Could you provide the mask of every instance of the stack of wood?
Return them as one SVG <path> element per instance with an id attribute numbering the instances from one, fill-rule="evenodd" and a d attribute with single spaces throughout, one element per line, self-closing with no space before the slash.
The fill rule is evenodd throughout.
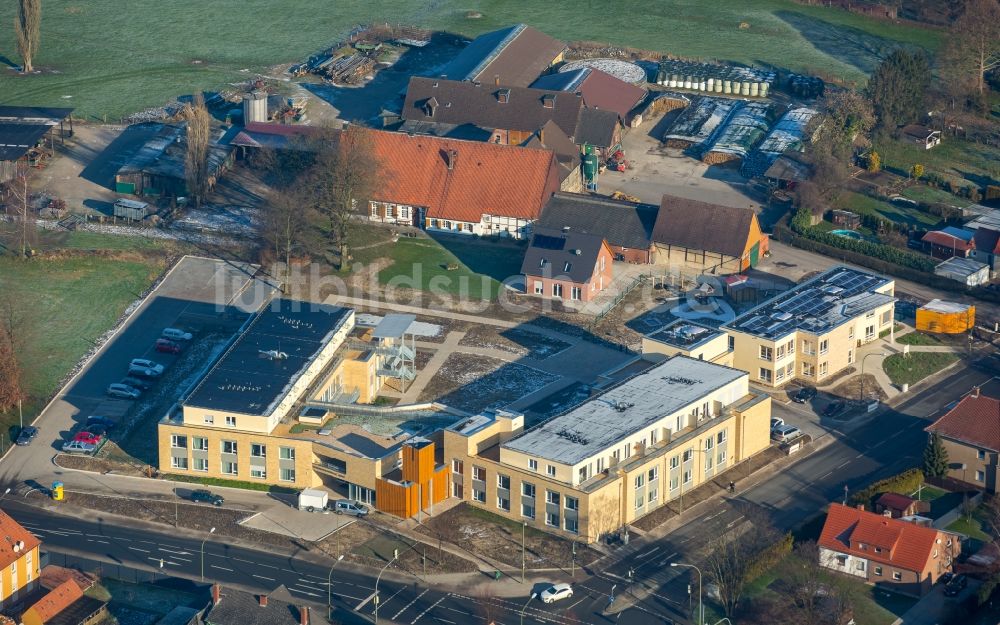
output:
<path id="1" fill-rule="evenodd" d="M 719 152 L 709 151 L 703 157 L 701 161 L 708 165 L 717 165 L 735 161 L 740 161 L 741 157 L 736 154 L 725 152 Z"/>

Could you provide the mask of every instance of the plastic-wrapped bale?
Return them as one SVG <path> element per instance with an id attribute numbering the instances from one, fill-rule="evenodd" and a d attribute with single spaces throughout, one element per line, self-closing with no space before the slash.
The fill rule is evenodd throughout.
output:
<path id="1" fill-rule="evenodd" d="M 759 97 L 759 82 L 750 82 L 750 95 L 754 97 Z"/>
<path id="2" fill-rule="evenodd" d="M 740 94 L 746 96 L 750 95 L 750 89 L 749 82 L 745 81 L 740 83 Z"/>
<path id="3" fill-rule="evenodd" d="M 691 76 L 685 76 L 685 78 L 683 84 L 683 88 L 687 89 L 691 89 L 693 80 Z"/>
<path id="4" fill-rule="evenodd" d="M 760 97 L 764 98 L 768 96 L 769 83 L 763 81 L 760 85 L 760 89 L 759 93 Z"/>
<path id="5" fill-rule="evenodd" d="M 724 84 L 723 93 L 726 94 L 732 94 L 732 81 L 727 79 L 725 81 L 724 79 Z"/>

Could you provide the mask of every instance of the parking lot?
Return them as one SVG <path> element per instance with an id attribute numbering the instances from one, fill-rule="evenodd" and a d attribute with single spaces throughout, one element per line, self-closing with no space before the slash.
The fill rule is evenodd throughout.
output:
<path id="1" fill-rule="evenodd" d="M 10 452 L 0 467 L 0 478 L 12 483 L 34 480 L 43 482 L 54 475 L 62 475 L 50 461 L 66 440 L 79 431 L 89 415 L 101 415 L 116 421 L 132 414 L 132 400 L 107 397 L 108 386 L 121 380 L 127 374 L 132 358 L 147 358 L 165 366 L 167 373 L 178 355 L 155 352 L 154 345 L 165 327 L 179 327 L 197 333 L 230 326 L 234 331 L 273 289 L 271 285 L 253 277 L 257 266 L 186 256 L 176 264 L 137 309 L 128 316 L 122 325 L 59 393 L 34 422 L 40 431 L 30 446 L 18 447 Z M 160 415 L 148 415 L 147 418 L 158 419 Z M 171 392 L 178 393 L 183 389 L 171 388 Z"/>

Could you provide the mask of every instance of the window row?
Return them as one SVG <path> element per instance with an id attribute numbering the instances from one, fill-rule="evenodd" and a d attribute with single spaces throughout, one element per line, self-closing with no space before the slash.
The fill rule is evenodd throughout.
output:
<path id="1" fill-rule="evenodd" d="M 220 444 L 221 454 L 238 455 L 239 445 L 237 441 L 227 440 L 221 440 Z M 171 434 L 171 448 L 178 449 L 188 449 L 188 437 L 187 435 Z M 250 457 L 267 458 L 267 445 L 259 443 L 250 443 Z M 208 438 L 193 436 L 191 440 L 191 449 L 197 451 L 209 451 Z M 278 457 L 282 460 L 295 460 L 295 447 L 278 446 Z"/>
<path id="2" fill-rule="evenodd" d="M 220 464 L 220 473 L 227 476 L 239 476 L 238 463 L 229 461 L 222 461 Z M 296 473 L 294 468 L 279 468 L 279 480 L 285 482 L 295 482 L 296 478 Z M 171 457 L 171 468 L 177 470 L 189 470 L 189 461 L 187 457 Z M 209 472 L 208 461 L 206 458 L 194 458 L 192 461 L 192 470 L 199 472 Z M 267 472 L 266 467 L 258 466 L 251 466 L 249 473 L 250 477 L 256 479 L 267 479 Z"/>

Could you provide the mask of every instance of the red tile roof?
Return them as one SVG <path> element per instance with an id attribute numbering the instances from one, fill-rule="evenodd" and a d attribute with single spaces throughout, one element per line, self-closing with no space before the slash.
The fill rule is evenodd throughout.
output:
<path id="1" fill-rule="evenodd" d="M 905 511 L 915 500 L 902 494 L 894 493 L 885 493 L 880 496 L 876 502 L 878 505 L 895 510 Z"/>
<path id="2" fill-rule="evenodd" d="M 1000 452 L 1000 400 L 977 393 L 968 395 L 943 416 L 925 429 L 930 432 L 937 432 L 940 436 L 977 447 Z"/>
<path id="3" fill-rule="evenodd" d="M 559 187 L 559 177 L 553 151 L 426 136 L 411 136 L 407 134 L 383 131 L 368 131 L 381 171 L 380 188 L 372 199 L 427 208 L 427 217 L 478 223 L 484 214 L 533 220 L 538 218 L 547 200 Z M 454 165 L 449 169 L 449 157 Z"/>
<path id="4" fill-rule="evenodd" d="M 966 241 L 949 233 L 941 231 L 931 231 L 924 235 L 922 241 L 934 244 L 942 247 L 951 248 L 957 251 L 961 251 L 965 252 L 976 248 L 974 241 Z"/>
<path id="5" fill-rule="evenodd" d="M 886 564 L 909 571 L 923 571 L 931 557 L 939 534 L 937 530 L 858 509 L 833 503 L 830 508 L 818 543 L 820 547 Z"/>
<path id="6" fill-rule="evenodd" d="M 84 596 L 82 591 L 76 581 L 69 579 L 50 591 L 41 599 L 28 609 L 34 612 L 42 623 L 49 621 Z"/>
<path id="7" fill-rule="evenodd" d="M 5 512 L 0 511 L 0 567 L 8 566 L 24 556 L 25 553 L 39 546 L 42 542 Z M 35 565 L 37 567 L 37 558 Z"/>

